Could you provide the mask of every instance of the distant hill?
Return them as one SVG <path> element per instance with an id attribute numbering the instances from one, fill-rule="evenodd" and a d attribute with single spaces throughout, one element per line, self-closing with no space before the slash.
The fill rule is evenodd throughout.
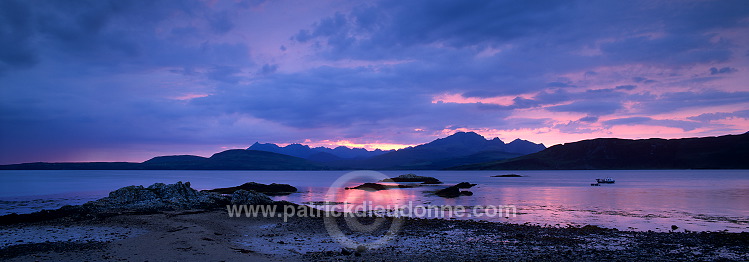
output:
<path id="1" fill-rule="evenodd" d="M 300 158 L 276 153 L 251 150 L 233 149 L 214 154 L 209 158 L 185 155 L 179 156 L 168 156 L 156 157 L 144 162 L 143 167 L 147 169 L 193 170 L 315 170 L 326 169 L 325 166 Z"/>
<path id="2" fill-rule="evenodd" d="M 11 170 L 320 170 L 329 169 L 326 166 L 300 158 L 271 152 L 237 149 L 217 153 L 208 158 L 189 155 L 163 156 L 155 157 L 142 163 L 110 162 L 68 163 L 31 163 L 0 166 L 0 169 Z"/>
<path id="3" fill-rule="evenodd" d="M 340 146 L 335 148 L 317 147 L 312 148 L 306 145 L 298 144 L 291 144 L 283 147 L 270 143 L 263 144 L 256 142 L 246 150 L 252 150 L 272 152 L 292 156 L 313 160 L 324 162 L 344 159 L 369 158 L 389 152 L 378 149 L 371 151 L 361 148 L 349 148 L 344 146 Z"/>
<path id="4" fill-rule="evenodd" d="M 440 169 L 457 166 L 511 158 L 543 150 L 546 146 L 518 139 L 507 144 L 497 138 L 489 140 L 473 132 L 459 132 L 450 136 L 438 139 L 426 144 L 394 151 L 368 150 L 357 148 L 338 147 L 333 149 L 321 147 L 311 148 L 305 145 L 296 144 L 280 147 L 274 144 L 265 144 L 255 143 L 248 150 L 238 149 L 224 151 L 207 158 L 193 155 L 158 156 L 141 163 L 109 162 L 85 163 L 32 163 L 0 166 L 0 169 L 62 170 L 66 169 L 91 170 L 312 170 L 345 169 Z"/>
<path id="5" fill-rule="evenodd" d="M 716 137 L 673 139 L 645 139 L 637 140 L 610 138 L 604 138 L 588 140 L 552 146 L 540 152 L 510 159 L 455 167 L 449 169 L 462 170 L 534 170 L 557 169 L 749 169 L 749 132 L 738 135 L 728 135 Z"/>
<path id="6" fill-rule="evenodd" d="M 406 148 L 384 154 L 367 159 L 355 161 L 342 161 L 327 163 L 334 166 L 362 169 L 439 169 L 457 165 L 477 163 L 490 160 L 497 160 L 511 158 L 530 153 L 534 153 L 545 149 L 544 145 L 517 139 L 508 145 L 497 138 L 489 140 L 474 132 L 459 132 L 450 136 L 432 141 L 432 142 L 413 147 Z"/>

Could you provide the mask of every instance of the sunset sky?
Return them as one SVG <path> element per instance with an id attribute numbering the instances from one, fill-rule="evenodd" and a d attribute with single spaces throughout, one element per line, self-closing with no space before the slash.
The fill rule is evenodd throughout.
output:
<path id="1" fill-rule="evenodd" d="M 169 1 L 77 0 L 67 1 L 1 0 L 0 5 L 0 164 L 42 161 L 143 161 L 157 155 L 190 154 L 206 156 L 230 148 L 246 148 L 254 142 L 334 146 L 339 145 L 389 149 L 427 142 L 460 131 L 474 131 L 488 138 L 499 137 L 507 142 L 519 138 L 549 145 L 599 137 L 642 138 L 672 138 L 734 134 L 749 132 L 749 1 L 410 1 Z"/>

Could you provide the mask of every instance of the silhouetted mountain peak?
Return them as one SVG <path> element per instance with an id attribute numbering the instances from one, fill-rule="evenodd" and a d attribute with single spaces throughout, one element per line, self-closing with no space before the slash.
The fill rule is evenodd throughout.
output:
<path id="1" fill-rule="evenodd" d="M 286 148 L 296 150 L 307 150 L 312 149 L 309 146 L 300 144 L 290 144 L 286 146 Z"/>
<path id="2" fill-rule="evenodd" d="M 453 134 L 444 138 L 437 139 L 431 142 L 417 147 L 425 147 L 444 146 L 448 145 L 465 146 L 483 146 L 487 141 L 484 137 L 474 132 L 457 132 Z"/>
<path id="3" fill-rule="evenodd" d="M 469 140 L 467 141 L 474 140 L 486 140 L 483 136 L 477 133 L 473 132 L 457 132 L 453 134 L 442 139 L 449 140 L 459 139 L 462 140 Z"/>
<path id="4" fill-rule="evenodd" d="M 342 159 L 367 158 L 383 154 L 390 151 L 375 150 L 371 151 L 361 148 L 350 148 L 343 146 L 339 146 L 333 149 L 325 147 L 318 147 L 312 148 L 307 145 L 299 144 L 291 144 L 281 147 L 271 143 L 263 144 L 256 142 L 246 150 L 251 150 L 264 151 L 288 155 L 308 159 L 321 159 L 319 153 L 326 153 Z M 329 157 L 325 157 L 325 159 L 332 159 Z"/>
<path id="5" fill-rule="evenodd" d="M 546 147 L 542 144 L 538 144 L 525 140 L 517 138 L 511 142 L 505 145 L 505 151 L 513 153 L 526 154 L 534 153 L 545 149 Z"/>
<path id="6" fill-rule="evenodd" d="M 496 137 L 491 140 L 491 141 L 495 143 L 498 143 L 505 144 L 502 140 L 497 137 Z"/>

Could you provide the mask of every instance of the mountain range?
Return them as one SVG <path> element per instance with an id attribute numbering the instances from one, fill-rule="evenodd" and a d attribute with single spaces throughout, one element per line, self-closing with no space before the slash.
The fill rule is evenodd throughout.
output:
<path id="1" fill-rule="evenodd" d="M 553 146 L 539 152 L 515 158 L 461 166 L 450 168 L 456 170 L 523 170 L 574 169 L 749 169 L 749 132 L 738 135 L 729 135 L 714 137 L 671 139 L 641 139 L 635 140 L 611 138 L 603 138 L 587 140 Z"/>
<path id="2" fill-rule="evenodd" d="M 395 169 L 410 170 L 419 169 L 424 170 L 445 168 L 460 165 L 512 158 L 540 151 L 546 148 L 543 144 L 536 144 L 528 141 L 517 139 L 507 144 L 497 138 L 489 140 L 474 132 L 458 132 L 450 136 L 438 139 L 426 144 L 406 148 L 361 160 L 332 162 L 327 164 L 335 167 L 353 169 Z"/>
<path id="3" fill-rule="evenodd" d="M 159 156 L 141 163 L 114 162 L 64 163 L 30 163 L 7 165 L 0 165 L 0 169 L 11 170 L 27 169 L 32 170 L 244 170 L 335 170 L 357 169 L 396 170 L 440 169 L 461 170 L 598 169 L 749 169 L 749 133 L 711 137 L 675 139 L 636 139 L 601 138 L 556 145 L 545 149 L 545 145 L 518 139 L 506 144 L 498 138 L 487 139 L 473 132 L 460 132 L 420 145 L 391 151 L 355 149 L 339 147 L 333 149 L 321 147 L 312 148 L 306 145 L 294 144 L 282 147 L 277 145 L 256 143 L 247 149 L 233 149 L 217 153 L 209 157 L 187 155 Z"/>
<path id="4" fill-rule="evenodd" d="M 346 159 L 361 159 L 373 157 L 393 151 L 385 151 L 378 149 L 371 151 L 361 148 L 349 148 L 344 146 L 340 146 L 335 148 L 317 147 L 312 148 L 306 145 L 298 144 L 290 144 L 283 147 L 270 143 L 263 144 L 256 142 L 246 150 L 266 151 L 303 158 L 320 162 L 327 162 Z"/>
<path id="5" fill-rule="evenodd" d="M 275 144 L 263 144 L 257 142 L 245 150 L 241 149 L 234 149 L 217 153 L 208 158 L 192 155 L 158 156 L 141 163 L 111 162 L 67 163 L 30 163 L 0 166 L 0 169 L 80 169 L 84 170 L 97 169 L 138 170 L 316 170 L 339 169 L 439 169 L 456 166 L 513 158 L 545 149 L 544 145 L 518 139 L 507 144 L 497 138 L 489 140 L 473 132 L 459 132 L 447 137 L 438 139 L 429 143 L 397 150 L 384 151 L 379 149 L 371 151 L 360 148 L 349 148 L 341 146 L 334 148 L 316 147 L 312 148 L 306 145 L 292 144 L 282 147 Z"/>

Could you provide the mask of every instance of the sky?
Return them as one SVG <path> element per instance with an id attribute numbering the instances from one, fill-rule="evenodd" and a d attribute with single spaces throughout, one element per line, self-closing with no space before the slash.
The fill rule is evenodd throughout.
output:
<path id="1" fill-rule="evenodd" d="M 749 1 L 734 1 L 479 1 L 408 0 L 404 1 L 188 0 L 184 1 L 122 0 L 61 1 L 1 0 L 0 5 L 0 164 L 45 161 L 143 161 L 157 155 L 191 154 L 206 156 L 229 148 L 246 148 L 255 142 L 285 144 L 302 143 L 314 146 L 349 146 L 390 149 L 425 143 L 458 131 L 474 131 L 488 138 L 498 137 L 507 142 L 519 138 L 549 145 L 602 137 L 637 138 L 674 138 L 739 134 L 749 131 Z"/>

